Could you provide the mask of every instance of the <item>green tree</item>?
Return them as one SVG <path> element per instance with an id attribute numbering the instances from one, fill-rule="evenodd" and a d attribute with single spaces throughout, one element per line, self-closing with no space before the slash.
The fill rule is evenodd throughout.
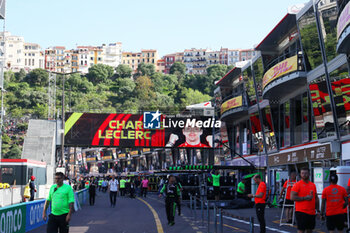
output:
<path id="1" fill-rule="evenodd" d="M 48 84 L 49 76 L 48 72 L 46 72 L 46 70 L 39 68 L 33 70 L 26 76 L 25 81 L 31 85 L 32 86 L 45 86 L 45 88 Z"/>
<path id="2" fill-rule="evenodd" d="M 111 66 L 103 64 L 98 64 L 94 65 L 88 69 L 88 73 L 87 76 L 90 82 L 91 82 L 94 84 L 105 82 L 112 77 L 114 73 L 114 69 Z"/>
<path id="3" fill-rule="evenodd" d="M 149 108 L 153 103 L 155 100 L 156 95 L 154 91 L 153 90 L 153 84 L 150 78 L 146 76 L 141 76 L 134 82 L 136 82 L 135 93 L 139 101 L 140 106 L 145 109 Z"/>
<path id="4" fill-rule="evenodd" d="M 4 155 L 4 158 L 8 158 L 17 159 L 21 158 L 21 154 L 22 152 L 18 145 L 15 144 L 11 146 L 9 151 Z"/>
<path id="5" fill-rule="evenodd" d="M 24 68 L 20 69 L 20 71 L 15 73 L 15 78 L 16 80 L 14 81 L 18 82 L 22 82 L 25 78 L 27 74 L 25 70 L 23 69 Z"/>
<path id="6" fill-rule="evenodd" d="M 208 95 L 204 94 L 197 90 L 194 90 L 190 88 L 184 88 L 183 94 L 184 96 L 185 97 L 181 98 L 181 107 L 183 107 L 194 104 L 199 103 L 205 102 L 210 100 L 212 98 Z"/>
<path id="7" fill-rule="evenodd" d="M 176 62 L 170 67 L 169 74 L 177 75 L 176 76 L 177 78 L 179 83 L 181 84 L 186 74 L 186 65 L 184 63 L 180 62 Z"/>
<path id="8" fill-rule="evenodd" d="M 137 77 L 144 76 L 152 77 L 155 73 L 155 66 L 152 64 L 144 63 L 140 63 L 138 66 L 137 73 Z"/>
<path id="9" fill-rule="evenodd" d="M 43 119 L 47 117 L 47 114 L 48 110 L 47 105 L 37 103 L 35 107 L 33 109 L 33 116 L 34 118 Z"/>
<path id="10" fill-rule="evenodd" d="M 120 64 L 116 69 L 116 78 L 131 78 L 132 76 L 132 70 L 128 65 Z"/>

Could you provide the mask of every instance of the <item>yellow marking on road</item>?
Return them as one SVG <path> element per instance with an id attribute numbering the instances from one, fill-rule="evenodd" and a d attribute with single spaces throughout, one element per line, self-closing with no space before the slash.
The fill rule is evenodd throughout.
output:
<path id="1" fill-rule="evenodd" d="M 248 232 L 246 231 L 245 231 L 239 228 L 235 227 L 225 224 L 223 224 L 223 226 L 234 229 L 235 230 L 237 230 L 243 232 Z"/>
<path id="2" fill-rule="evenodd" d="M 147 205 L 153 214 L 156 224 L 158 233 L 164 233 L 164 232 L 161 222 L 157 213 L 154 209 L 149 203 L 142 199 L 137 197 L 137 199 L 141 201 Z"/>

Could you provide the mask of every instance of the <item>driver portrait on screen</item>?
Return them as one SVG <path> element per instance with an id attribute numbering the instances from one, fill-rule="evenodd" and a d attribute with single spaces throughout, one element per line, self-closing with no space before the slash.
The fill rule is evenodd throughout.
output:
<path id="1" fill-rule="evenodd" d="M 185 137 L 185 142 L 179 145 L 178 147 L 196 147 L 198 148 L 211 147 L 212 143 L 212 136 L 210 135 L 209 134 L 206 138 L 208 145 L 201 143 L 200 138 L 203 133 L 203 129 L 196 127 L 192 127 L 186 126 L 182 131 L 182 132 Z M 169 140 L 169 141 L 166 145 L 166 147 L 173 147 L 178 139 L 179 139 L 178 135 L 174 134 L 171 134 Z"/>

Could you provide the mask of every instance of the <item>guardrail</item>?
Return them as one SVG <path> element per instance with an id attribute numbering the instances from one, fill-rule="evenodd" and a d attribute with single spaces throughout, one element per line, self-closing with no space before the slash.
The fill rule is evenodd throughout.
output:
<path id="1" fill-rule="evenodd" d="M 42 214 L 44 209 L 45 199 L 40 199 L 42 200 L 31 201 L 0 208 L 0 229 L 1 233 L 22 233 L 27 232 L 43 225 L 47 223 L 47 221 L 43 221 Z M 77 211 L 83 205 L 87 203 L 88 195 L 88 189 L 84 189 L 75 193 L 75 210 Z M 51 212 L 50 207 L 47 212 L 47 214 Z"/>
<path id="2" fill-rule="evenodd" d="M 190 211 L 193 218 L 195 222 L 199 222 L 197 220 L 197 201 L 200 201 L 201 219 L 201 225 L 198 226 L 200 227 L 204 227 L 205 223 L 204 218 L 204 207 L 206 207 L 207 211 L 206 210 L 207 224 L 207 232 L 210 233 L 211 227 L 211 212 L 210 210 L 212 207 L 213 211 L 213 216 L 214 228 L 214 232 L 217 233 L 219 228 L 220 233 L 223 233 L 223 218 L 226 217 L 234 218 L 247 221 L 249 222 L 250 228 L 249 232 L 254 233 L 254 217 L 250 216 L 252 217 L 246 218 L 248 217 L 237 216 L 228 212 L 224 211 L 223 208 L 218 207 L 216 201 L 205 200 L 204 196 L 201 196 L 200 198 L 196 196 L 190 195 Z M 225 219 L 229 220 L 231 219 L 227 218 Z"/>

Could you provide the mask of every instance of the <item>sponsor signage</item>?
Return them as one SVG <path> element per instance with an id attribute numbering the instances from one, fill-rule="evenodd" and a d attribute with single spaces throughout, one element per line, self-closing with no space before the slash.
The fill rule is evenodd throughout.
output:
<path id="1" fill-rule="evenodd" d="M 38 201 L 33 201 L 28 203 L 26 207 L 26 232 L 27 232 L 34 229 L 47 223 L 48 219 L 47 221 L 43 221 L 42 216 L 44 208 L 45 202 L 45 200 L 40 200 Z M 50 211 L 49 209 L 48 214 Z"/>
<path id="2" fill-rule="evenodd" d="M 67 113 L 65 127 L 65 146 L 97 146 L 126 148 L 145 147 L 190 147 L 195 148 L 212 147 L 212 134 L 213 128 L 219 129 L 222 122 L 211 117 L 193 117 L 185 115 L 164 115 L 157 111 L 155 112 L 145 112 L 141 115 L 125 114 L 107 114 L 85 113 Z"/>
<path id="3" fill-rule="evenodd" d="M 136 151 L 131 151 L 130 154 L 131 157 L 135 157 L 139 156 L 139 151 L 135 150 Z"/>
<path id="4" fill-rule="evenodd" d="M 271 68 L 264 74 L 263 79 L 263 90 L 266 86 L 266 85 L 270 83 L 276 79 L 291 72 L 293 72 L 297 70 L 297 63 L 298 59 L 296 54 L 295 56 L 288 58 L 281 62 L 277 64 Z"/>
<path id="5" fill-rule="evenodd" d="M 121 159 L 126 159 L 126 154 L 124 153 L 120 153 L 122 154 L 118 154 L 118 158 Z"/>
<path id="6" fill-rule="evenodd" d="M 1 232 L 8 233 L 16 232 L 17 233 L 22 233 L 26 232 L 26 204 L 17 204 L 19 205 L 14 205 L 9 207 L 1 208 L 0 211 L 0 226 Z"/>
<path id="7" fill-rule="evenodd" d="M 235 97 L 224 102 L 221 106 L 221 114 L 222 114 L 227 111 L 234 108 L 241 107 L 242 105 L 242 96 L 238 96 L 236 97 Z"/>
<path id="8" fill-rule="evenodd" d="M 349 25 L 350 21 L 350 2 L 348 2 L 346 6 L 345 6 L 338 19 L 337 26 L 337 38 L 338 40 L 341 34 L 348 25 Z"/>
<path id="9" fill-rule="evenodd" d="M 143 147 L 142 152 L 150 152 L 151 151 L 150 148 L 144 148 Z"/>
<path id="10" fill-rule="evenodd" d="M 113 159 L 112 155 L 107 155 L 109 156 L 104 156 L 103 155 L 102 160 L 112 160 Z"/>
<path id="11" fill-rule="evenodd" d="M 305 148 L 293 151 L 287 152 L 271 155 L 268 158 L 268 162 L 270 166 L 284 165 L 287 164 L 301 163 L 311 161 L 316 161 L 324 159 L 330 159 L 332 158 L 332 154 L 330 150 L 330 144 L 324 144 L 326 145 L 322 145 L 314 147 Z"/>
<path id="12" fill-rule="evenodd" d="M 95 162 L 96 160 L 96 158 L 94 157 L 87 157 L 86 160 L 88 162 Z"/>

